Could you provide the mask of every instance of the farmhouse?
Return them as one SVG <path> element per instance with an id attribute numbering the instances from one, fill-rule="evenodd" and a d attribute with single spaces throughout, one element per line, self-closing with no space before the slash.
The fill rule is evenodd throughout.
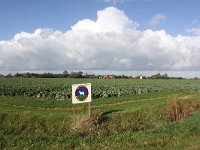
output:
<path id="1" fill-rule="evenodd" d="M 98 78 L 103 79 L 114 79 L 114 76 L 112 75 L 102 75 Z"/>

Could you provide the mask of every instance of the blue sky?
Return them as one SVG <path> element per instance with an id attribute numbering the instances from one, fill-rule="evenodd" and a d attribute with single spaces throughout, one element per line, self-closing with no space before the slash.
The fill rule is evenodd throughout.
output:
<path id="1" fill-rule="evenodd" d="M 73 70 L 99 70 L 122 71 L 184 71 L 200 71 L 200 14 L 199 10 L 200 0 L 0 0 L 0 71 L 16 71 L 14 72 L 22 71 Z"/>
<path id="2" fill-rule="evenodd" d="M 198 0 L 128 0 L 120 1 L 114 4 L 114 2 L 105 2 L 102 0 L 35 0 L 0 0 L 0 40 L 7 40 L 13 38 L 14 35 L 22 31 L 28 32 L 32 32 L 38 28 L 52 28 L 56 30 L 66 31 L 67 30 L 78 21 L 85 18 L 92 19 L 96 19 L 96 13 L 97 11 L 113 5 L 121 10 L 123 10 L 128 17 L 133 20 L 139 23 L 139 29 L 143 30 L 147 29 L 151 29 L 155 30 L 164 29 L 172 35 L 182 34 L 183 35 L 192 35 L 185 30 L 193 28 L 200 28 L 200 9 L 199 11 L 200 1 Z M 154 26 L 149 25 L 150 20 L 158 13 L 165 15 L 165 19 L 160 23 Z"/>

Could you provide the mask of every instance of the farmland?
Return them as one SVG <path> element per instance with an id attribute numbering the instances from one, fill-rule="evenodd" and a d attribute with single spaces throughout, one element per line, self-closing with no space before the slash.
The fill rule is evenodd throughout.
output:
<path id="1" fill-rule="evenodd" d="M 199 149 L 200 127 L 200 99 L 200 80 L 154 80 L 118 79 L 58 79 L 10 78 L 0 79 L 0 149 Z M 92 113 L 90 119 L 88 116 L 87 104 L 71 105 L 71 84 L 80 83 L 92 83 L 92 94 L 93 100 L 91 104 Z M 173 110 L 174 106 L 179 113 L 174 114 Z"/>
<path id="2" fill-rule="evenodd" d="M 71 98 L 71 85 L 78 83 L 92 83 L 92 95 L 93 99 L 101 98 L 116 97 L 124 95 L 135 95 L 145 93 L 165 92 L 172 91 L 200 91 L 200 80 L 137 80 L 129 79 L 125 80 L 121 79 L 108 80 L 102 79 L 69 79 L 71 78 L 63 79 L 45 79 L 41 78 L 39 79 L 29 78 L 5 78 L 0 80 L 0 96 L 25 96 L 39 98 L 53 99 L 62 100 Z"/>

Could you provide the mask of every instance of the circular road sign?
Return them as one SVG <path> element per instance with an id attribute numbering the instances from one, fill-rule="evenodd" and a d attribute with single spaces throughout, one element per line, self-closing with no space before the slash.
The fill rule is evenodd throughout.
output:
<path id="1" fill-rule="evenodd" d="M 75 96 L 78 101 L 85 101 L 87 98 L 89 94 L 88 88 L 84 85 L 81 85 L 77 87 L 75 91 Z"/>

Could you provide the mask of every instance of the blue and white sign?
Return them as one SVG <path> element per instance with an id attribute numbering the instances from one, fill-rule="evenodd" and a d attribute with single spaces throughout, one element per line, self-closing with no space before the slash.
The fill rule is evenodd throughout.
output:
<path id="1" fill-rule="evenodd" d="M 73 104 L 82 103 L 91 102 L 91 83 L 86 83 L 82 84 L 76 84 L 72 85 L 72 102 Z"/>

